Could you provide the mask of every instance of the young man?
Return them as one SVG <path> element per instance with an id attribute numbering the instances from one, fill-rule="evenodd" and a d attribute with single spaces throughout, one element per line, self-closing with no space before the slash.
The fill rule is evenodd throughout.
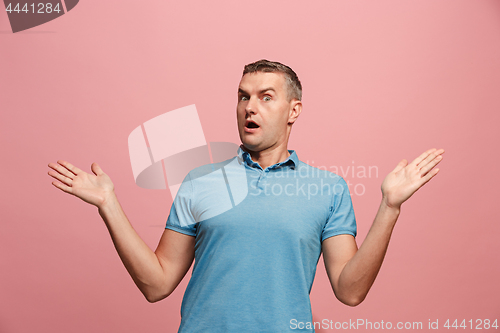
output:
<path id="1" fill-rule="evenodd" d="M 111 180 L 96 163 L 92 164 L 93 176 L 64 161 L 49 164 L 49 174 L 61 182 L 52 182 L 56 187 L 98 207 L 120 257 L 134 281 L 149 302 L 155 302 L 166 297 L 174 290 L 196 258 L 192 276 L 183 299 L 180 332 L 279 332 L 294 330 L 292 322 L 313 322 L 309 297 L 319 255 L 323 252 L 325 265 L 334 293 L 341 302 L 351 306 L 358 305 L 366 296 L 381 266 L 402 203 L 435 175 L 444 150 L 430 149 L 410 163 L 403 159 L 382 183 L 382 200 L 369 233 L 359 250 L 355 241 L 356 225 L 348 188 L 342 177 L 316 169 L 300 161 L 295 151 L 286 149 L 292 126 L 302 111 L 301 84 L 293 70 L 279 63 L 262 60 L 246 66 L 238 89 L 237 122 L 242 145 L 232 160 L 191 171 L 181 186 L 172 206 L 165 230 L 155 253 L 141 240 L 127 219 L 114 193 Z M 223 175 L 232 203 L 230 209 L 219 209 L 222 195 L 215 184 Z M 241 186 L 248 192 L 242 200 L 234 200 Z M 243 169 L 245 177 L 238 177 Z"/>

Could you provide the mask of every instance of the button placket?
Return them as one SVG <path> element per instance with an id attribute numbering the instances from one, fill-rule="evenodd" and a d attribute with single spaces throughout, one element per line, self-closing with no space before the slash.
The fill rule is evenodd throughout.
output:
<path id="1" fill-rule="evenodd" d="M 266 170 L 264 170 L 260 171 L 260 175 L 257 183 L 258 183 L 259 188 L 264 189 L 265 185 L 266 172 L 268 171 L 266 167 Z"/>

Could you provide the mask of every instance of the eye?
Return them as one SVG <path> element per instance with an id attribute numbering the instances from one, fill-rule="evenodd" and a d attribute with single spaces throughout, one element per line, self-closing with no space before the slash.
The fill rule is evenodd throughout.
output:
<path id="1" fill-rule="evenodd" d="M 266 101 L 271 101 L 271 97 L 269 96 L 264 96 L 263 100 Z"/>
<path id="2" fill-rule="evenodd" d="M 240 99 L 240 101 L 246 101 L 249 99 L 245 96 L 241 96 Z"/>

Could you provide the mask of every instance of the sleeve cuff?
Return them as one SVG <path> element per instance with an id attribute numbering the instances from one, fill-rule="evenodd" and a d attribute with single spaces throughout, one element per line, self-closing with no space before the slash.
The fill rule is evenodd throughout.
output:
<path id="1" fill-rule="evenodd" d="M 168 224 L 165 228 L 165 229 L 169 229 L 186 235 L 192 236 L 196 236 L 196 233 L 191 230 L 182 229 L 182 228 L 169 225 Z"/>

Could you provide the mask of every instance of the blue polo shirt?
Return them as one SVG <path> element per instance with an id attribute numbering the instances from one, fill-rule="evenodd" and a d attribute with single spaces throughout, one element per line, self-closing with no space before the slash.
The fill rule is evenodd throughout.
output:
<path id="1" fill-rule="evenodd" d="M 348 187 L 345 181 L 336 174 L 307 165 L 299 160 L 295 151 L 289 150 L 290 155 L 285 161 L 263 169 L 259 164 L 252 161 L 250 155 L 239 147 L 237 156 L 225 162 L 203 166 L 192 170 L 181 185 L 172 205 L 166 228 L 196 237 L 195 248 L 195 261 L 191 278 L 185 292 L 181 308 L 181 324 L 178 332 L 279 332 L 298 331 L 294 322 L 313 322 L 309 296 L 321 250 L 321 244 L 324 239 L 341 234 L 356 236 L 356 222 Z"/>

